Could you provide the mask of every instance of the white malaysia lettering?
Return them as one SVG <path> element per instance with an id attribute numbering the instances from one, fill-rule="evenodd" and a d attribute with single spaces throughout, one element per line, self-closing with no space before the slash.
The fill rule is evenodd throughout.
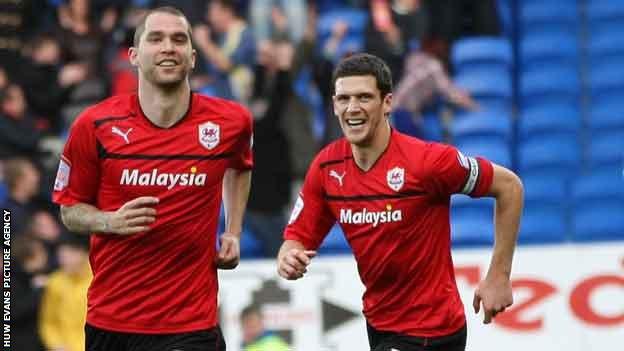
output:
<path id="1" fill-rule="evenodd" d="M 379 224 L 402 221 L 402 210 L 371 211 L 369 211 L 365 208 L 359 211 L 354 211 L 351 209 L 340 209 L 340 223 L 351 224 L 372 224 L 374 228 Z"/>
<path id="2" fill-rule="evenodd" d="M 205 184 L 207 175 L 204 173 L 197 173 L 194 166 L 189 173 L 160 173 L 158 169 L 154 169 L 150 172 L 140 173 L 139 169 L 131 169 L 133 170 L 123 169 L 120 182 L 121 185 L 158 186 L 164 186 L 168 189 L 172 189 L 176 186 L 204 186 Z"/>

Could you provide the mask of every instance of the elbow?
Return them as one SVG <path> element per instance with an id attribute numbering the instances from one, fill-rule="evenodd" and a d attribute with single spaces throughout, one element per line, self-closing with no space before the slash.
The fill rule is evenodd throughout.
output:
<path id="1" fill-rule="evenodd" d="M 70 223 L 69 218 L 69 213 L 71 209 L 71 208 L 67 206 L 61 205 L 60 210 L 60 215 L 61 221 L 66 228 L 71 231 L 72 230 L 69 223 Z"/>

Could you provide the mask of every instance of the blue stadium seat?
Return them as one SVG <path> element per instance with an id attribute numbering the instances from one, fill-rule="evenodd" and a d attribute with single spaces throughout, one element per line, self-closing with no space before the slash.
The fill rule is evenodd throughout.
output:
<path id="1" fill-rule="evenodd" d="M 397 109 L 392 112 L 391 119 L 394 128 L 402 133 L 420 138 L 424 140 L 433 141 L 441 141 L 443 138 L 443 126 L 438 115 L 434 112 L 425 113 L 425 114 L 419 117 L 413 117 L 411 112 L 401 109 Z"/>
<path id="2" fill-rule="evenodd" d="M 529 206 L 527 205 L 524 210 L 518 238 L 518 243 L 523 244 L 536 244 L 559 243 L 564 242 L 568 231 L 567 229 L 565 212 L 563 210 L 551 207 L 535 205 Z"/>
<path id="3" fill-rule="evenodd" d="M 624 165 L 624 129 L 614 132 L 592 133 L 587 150 L 587 159 L 591 169 L 610 165 L 616 167 L 619 165 Z"/>
<path id="4" fill-rule="evenodd" d="M 459 40 L 452 46 L 451 58 L 455 71 L 461 73 L 466 71 L 484 66 L 492 67 L 493 65 L 500 66 L 508 72 L 510 67 L 512 67 L 513 59 L 512 49 L 509 40 L 498 37 L 471 37 Z"/>
<path id="5" fill-rule="evenodd" d="M 592 96 L 598 96 L 606 94 L 609 94 L 614 91 L 624 91 L 624 64 L 621 60 L 624 56 L 620 57 L 615 57 L 614 59 L 607 61 L 603 61 L 598 64 L 589 67 L 589 76 L 588 83 Z"/>
<path id="6" fill-rule="evenodd" d="M 565 136 L 542 139 L 532 140 L 520 143 L 518 150 L 518 168 L 522 174 L 541 175 L 547 177 L 559 178 L 563 181 L 568 180 L 578 172 L 580 165 L 581 158 L 580 149 L 577 138 Z"/>
<path id="7" fill-rule="evenodd" d="M 619 129 L 624 129 L 624 97 L 615 95 L 597 99 L 594 98 L 589 108 L 589 117 L 587 121 L 588 126 L 593 130 L 609 130 L 611 131 Z"/>
<path id="8" fill-rule="evenodd" d="M 525 65 L 551 61 L 560 61 L 574 63 L 578 63 L 579 46 L 577 37 L 575 33 L 571 33 L 567 31 L 549 32 L 545 33 L 541 32 L 530 35 L 526 35 L 520 40 L 519 47 L 520 62 Z"/>
<path id="9" fill-rule="evenodd" d="M 555 133 L 579 133 L 581 126 L 581 118 L 579 110 L 573 106 L 568 104 L 538 104 L 537 106 L 533 106 L 526 109 L 522 112 L 518 121 L 518 135 L 521 140 L 527 140 L 531 138 L 542 138 Z"/>
<path id="10" fill-rule="evenodd" d="M 620 173 L 600 173 L 594 172 L 576 179 L 572 191 L 574 208 L 573 225 L 573 239 L 579 241 L 604 240 L 624 240 L 624 176 Z"/>
<path id="11" fill-rule="evenodd" d="M 461 117 L 454 120 L 451 126 L 451 133 L 455 143 L 462 143 L 463 140 L 468 139 L 478 138 L 499 139 L 505 142 L 510 142 L 512 135 L 512 127 L 511 118 L 505 114 L 486 111 L 481 111 L 463 114 Z"/>
<path id="12" fill-rule="evenodd" d="M 624 201 L 616 201 L 598 203 L 591 206 L 581 206 L 574 210 L 573 222 L 572 239 L 576 241 L 617 240 L 624 240 L 624 206 Z"/>
<path id="13" fill-rule="evenodd" d="M 526 106 L 529 105 L 534 105 L 538 103 L 546 103 L 554 97 L 559 98 L 567 97 L 571 105 L 577 105 L 580 92 L 580 82 L 577 67 L 574 65 L 550 65 L 548 66 L 541 66 L 531 71 L 523 72 L 520 77 L 520 88 L 521 104 Z"/>
<path id="14" fill-rule="evenodd" d="M 546 206 L 563 208 L 568 201 L 569 194 L 566 190 L 566 186 L 561 180 L 557 179 L 540 177 L 541 176 L 523 176 L 522 179 L 524 187 L 524 197 L 526 206 L 530 206 L 534 207 L 538 206 Z"/>
<path id="15" fill-rule="evenodd" d="M 255 236 L 248 228 L 243 228 L 243 231 L 241 235 L 240 246 L 241 258 L 244 259 L 256 258 L 260 258 L 264 257 L 261 243 Z"/>
<path id="16" fill-rule="evenodd" d="M 620 0 L 589 0 L 586 7 L 586 13 L 587 17 L 590 22 L 597 21 L 603 21 L 609 19 L 624 19 L 624 3 Z"/>
<path id="17" fill-rule="evenodd" d="M 470 140 L 465 139 L 460 143 L 455 144 L 461 152 L 468 156 L 480 156 L 505 167 L 510 168 L 512 167 L 512 156 L 509 144 L 500 141 L 475 138 Z"/>
<path id="18" fill-rule="evenodd" d="M 331 34 L 334 24 L 338 21 L 345 21 L 348 25 L 347 35 L 352 34 L 362 34 L 364 31 L 368 22 L 369 17 L 367 11 L 349 8 L 342 8 L 340 9 L 335 9 L 320 16 L 317 25 L 317 30 L 321 40 L 323 41 Z"/>
<path id="19" fill-rule="evenodd" d="M 601 59 L 607 55 L 614 55 L 619 54 L 620 56 L 624 54 L 624 27 L 620 21 L 601 21 L 594 24 L 589 27 L 589 40 L 587 40 L 587 50 L 592 64 Z"/>
<path id="20" fill-rule="evenodd" d="M 331 229 L 323 241 L 318 249 L 318 254 L 347 254 L 352 252 L 351 248 L 346 239 L 342 230 L 338 224 L 335 224 Z"/>
<path id="21" fill-rule="evenodd" d="M 482 110 L 509 112 L 511 108 L 512 88 L 511 79 L 509 75 L 477 74 L 460 74 L 454 78 L 456 84 L 460 87 L 468 91 L 479 104 Z"/>
<path id="22" fill-rule="evenodd" d="M 483 216 L 476 217 L 468 216 L 461 216 L 451 215 L 451 238 L 453 248 L 461 247 L 484 246 L 492 246 L 494 239 L 493 219 L 492 216 L 487 217 Z"/>
<path id="23" fill-rule="evenodd" d="M 520 15 L 519 18 L 523 28 L 528 28 L 535 27 L 536 24 L 568 22 L 575 23 L 579 17 L 578 9 L 575 2 L 551 0 L 547 1 L 536 1 L 524 0 L 518 2 Z"/>
<path id="24" fill-rule="evenodd" d="M 576 205 L 587 205 L 592 206 L 597 203 L 613 201 L 624 201 L 624 178 L 621 174 L 593 172 L 579 177 L 575 181 L 572 190 L 572 194 L 573 200 Z"/>

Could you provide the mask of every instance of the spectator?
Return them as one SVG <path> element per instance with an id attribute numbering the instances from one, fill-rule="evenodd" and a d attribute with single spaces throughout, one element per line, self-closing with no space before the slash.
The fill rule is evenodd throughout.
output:
<path id="1" fill-rule="evenodd" d="M 12 243 L 12 258 L 14 262 L 11 280 L 12 286 L 11 327 L 12 325 L 11 345 L 13 350 L 28 351 L 42 351 L 43 347 L 37 329 L 38 313 L 41 301 L 42 289 L 48 279 L 43 273 L 48 259 L 46 251 L 42 243 L 34 237 L 28 234 L 24 234 L 13 238 Z"/>
<path id="2" fill-rule="evenodd" d="M 408 53 L 419 46 L 427 32 L 430 20 L 428 10 L 420 0 L 394 0 L 390 3 L 384 0 L 372 0 L 371 5 L 371 13 L 372 21 L 366 31 L 366 51 L 381 58 L 387 63 L 393 74 L 393 81 L 398 82 L 403 75 L 404 60 Z"/>
<path id="3" fill-rule="evenodd" d="M 23 68 L 20 74 L 21 82 L 24 87 L 28 104 L 37 115 L 45 118 L 53 131 L 58 132 L 62 131 L 65 126 L 60 116 L 62 106 L 67 102 L 72 89 L 87 77 L 87 65 L 83 63 L 77 63 L 63 64 L 60 44 L 56 38 L 48 34 L 40 34 L 32 40 L 30 46 L 31 52 L 28 58 L 24 60 Z"/>
<path id="4" fill-rule="evenodd" d="M 282 230 L 286 223 L 285 213 L 287 204 L 289 203 L 292 178 L 292 167 L 289 154 L 290 148 L 286 134 L 282 127 L 282 121 L 287 103 L 292 95 L 290 72 L 294 48 L 288 43 L 274 44 L 266 40 L 259 48 L 259 56 L 253 95 L 250 106 L 252 113 L 256 119 L 254 126 L 254 151 L 255 167 L 252 176 L 252 190 L 250 194 L 246 222 L 262 243 L 264 248 L 264 254 L 268 257 L 275 257 L 281 243 L 281 239 L 277 233 Z"/>
<path id="5" fill-rule="evenodd" d="M 404 76 L 400 81 L 394 93 L 393 105 L 397 109 L 401 109 L 406 110 L 418 117 L 422 109 L 433 102 L 435 97 L 441 95 L 451 103 L 465 109 L 472 110 L 477 109 L 477 104 L 466 91 L 453 84 L 440 61 L 433 56 L 424 52 L 414 52 L 408 56 L 405 65 Z"/>
<path id="6" fill-rule="evenodd" d="M 285 341 L 277 335 L 266 330 L 264 325 L 262 313 L 259 306 L 251 304 L 241 312 L 241 322 L 243 338 L 243 351 L 287 351 L 291 349 Z"/>
<path id="7" fill-rule="evenodd" d="M 0 158 L 19 155 L 21 156 L 34 155 L 38 153 L 41 134 L 37 127 L 35 117 L 29 109 L 22 89 L 18 84 L 9 83 L 5 89 L 0 92 Z"/>
<path id="8" fill-rule="evenodd" d="M 69 0 L 67 4 L 59 7 L 59 23 L 58 34 L 63 52 L 65 62 L 86 66 L 87 73 L 85 79 L 80 81 L 70 96 L 68 104 L 64 108 L 62 113 L 66 124 L 69 125 L 78 114 L 86 107 L 108 96 L 107 85 L 104 73 L 103 57 L 106 35 L 106 31 L 110 29 L 116 20 L 116 15 L 108 10 L 101 16 L 96 16 L 92 16 L 92 9 L 90 0 Z M 96 17 L 101 19 L 100 24 L 92 21 Z"/>
<path id="9" fill-rule="evenodd" d="M 250 4 L 250 17 L 253 30 L 255 37 L 258 42 L 268 40 L 283 33 L 287 33 L 289 37 L 295 44 L 302 40 L 306 26 L 306 17 L 307 5 L 305 0 L 252 0 Z M 275 21 L 270 20 L 282 12 L 285 16 L 285 29 L 275 26 Z"/>
<path id="10" fill-rule="evenodd" d="M 211 27 L 204 25 L 196 25 L 193 30 L 193 37 L 196 46 L 206 59 L 207 69 L 211 77 L 210 90 L 215 95 L 226 98 L 233 98 L 246 103 L 250 96 L 253 78 L 252 71 L 253 60 L 255 56 L 255 42 L 250 29 L 244 20 L 237 16 L 234 1 L 228 0 L 212 0 L 208 6 L 207 19 Z M 212 38 L 211 28 L 215 32 L 216 42 Z"/>
<path id="11" fill-rule="evenodd" d="M 67 235 L 67 233 L 53 215 L 45 209 L 41 208 L 35 210 L 28 220 L 27 229 L 28 233 L 35 237 L 43 243 L 49 256 L 46 272 L 50 272 L 58 268 L 58 258 L 56 252 L 62 235 Z"/>
<path id="12" fill-rule="evenodd" d="M 14 233 L 20 234 L 27 229 L 27 221 L 33 212 L 33 200 L 39 192 L 40 172 L 30 160 L 23 158 L 16 158 L 6 161 L 4 169 L 6 182 L 8 189 L 8 196 L 7 203 L 3 206 L 10 210 L 12 215 L 12 228 Z"/>
<path id="13" fill-rule="evenodd" d="M 85 338 L 84 331 L 87 303 L 87 291 L 92 278 L 91 269 L 89 265 L 88 248 L 88 238 L 75 235 L 66 235 L 60 242 L 57 253 L 61 268 L 50 275 L 47 286 L 45 287 L 41 304 L 39 328 L 44 345 L 48 350 L 81 351 L 85 349 Z"/>

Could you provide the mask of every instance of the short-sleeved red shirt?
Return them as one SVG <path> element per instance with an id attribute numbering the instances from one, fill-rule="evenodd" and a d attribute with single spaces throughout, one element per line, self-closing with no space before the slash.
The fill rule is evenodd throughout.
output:
<path id="1" fill-rule="evenodd" d="M 393 130 L 387 148 L 369 171 L 362 171 L 353 160 L 350 144 L 343 138 L 323 149 L 312 163 L 284 234 L 284 239 L 300 241 L 307 249 L 317 249 L 331 226 L 336 222 L 341 226 L 356 258 L 360 277 L 366 289 L 363 298 L 363 312 L 368 322 L 376 329 L 416 336 L 432 337 L 452 334 L 465 324 L 464 310 L 456 286 L 450 247 L 449 205 L 452 193 L 463 193 L 475 197 L 486 195 L 493 179 L 493 165 L 482 158 L 466 157 L 452 146 L 436 143 L 427 143 Z"/>
<path id="2" fill-rule="evenodd" d="M 115 211 L 127 202 L 141 196 L 156 196 L 160 201 L 155 207 L 157 214 L 150 231 L 129 236 L 95 233 L 91 237 L 90 261 L 94 276 L 88 294 L 87 322 L 97 327 L 115 331 L 139 333 L 175 333 L 211 328 L 218 322 L 216 313 L 218 283 L 215 262 L 215 246 L 224 172 L 228 168 L 247 169 L 253 166 L 251 147 L 253 121 L 248 111 L 234 102 L 192 94 L 189 109 L 184 117 L 171 128 L 161 128 L 151 123 L 144 115 L 135 94 L 110 98 L 84 111 L 74 123 L 63 152 L 53 192 L 53 200 L 60 205 L 91 204 L 104 211 Z"/>

